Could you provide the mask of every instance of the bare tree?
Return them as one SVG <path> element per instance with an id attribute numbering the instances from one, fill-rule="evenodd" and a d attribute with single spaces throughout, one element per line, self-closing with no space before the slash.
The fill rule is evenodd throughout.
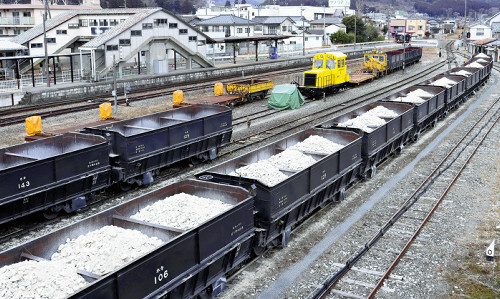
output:
<path id="1" fill-rule="evenodd" d="M 360 15 L 361 16 L 363 14 L 364 10 L 364 6 L 365 6 L 364 2 L 366 1 L 362 0 L 355 0 L 356 11 L 356 15 Z"/>

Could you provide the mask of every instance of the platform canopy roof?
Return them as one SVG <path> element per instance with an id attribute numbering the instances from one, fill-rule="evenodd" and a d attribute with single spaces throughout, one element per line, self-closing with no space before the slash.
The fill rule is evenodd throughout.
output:
<path id="1" fill-rule="evenodd" d="M 293 36 L 279 35 L 253 35 L 255 36 L 241 37 L 234 37 L 218 38 L 214 38 L 215 43 L 237 43 L 241 42 L 258 41 L 279 40 L 287 39 L 292 37 Z"/>

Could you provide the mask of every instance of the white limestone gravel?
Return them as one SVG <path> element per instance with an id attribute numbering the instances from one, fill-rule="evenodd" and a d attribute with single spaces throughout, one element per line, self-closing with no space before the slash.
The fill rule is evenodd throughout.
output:
<path id="1" fill-rule="evenodd" d="M 448 88 L 458 83 L 454 81 L 444 77 L 440 79 L 439 79 L 432 83 L 431 84 L 431 85 L 436 86 Z"/>
<path id="2" fill-rule="evenodd" d="M 482 69 L 484 68 L 484 66 L 477 62 L 472 62 L 472 63 L 467 65 L 467 67 L 470 67 Z"/>
<path id="3" fill-rule="evenodd" d="M 372 109 L 371 109 L 367 112 L 364 114 L 372 115 L 381 118 L 393 118 L 398 116 L 399 114 L 394 111 L 383 106 L 378 106 Z"/>
<path id="4" fill-rule="evenodd" d="M 408 96 L 413 95 L 411 96 L 422 97 L 432 97 L 433 95 L 433 94 L 421 89 L 417 89 L 408 93 Z"/>
<path id="5" fill-rule="evenodd" d="M 393 118 L 398 116 L 398 113 L 387 108 L 382 106 L 378 106 L 368 111 L 357 117 L 338 124 L 339 127 L 346 127 L 357 128 L 362 130 L 368 133 L 372 132 L 376 128 L 387 123 L 383 118 Z"/>
<path id="6" fill-rule="evenodd" d="M 180 229 L 184 230 L 188 230 L 231 208 L 233 205 L 225 203 L 219 200 L 206 198 L 184 193 L 178 193 L 156 202 L 142 209 L 131 217 L 131 218 L 156 224 Z"/>
<path id="7" fill-rule="evenodd" d="M 32 298 L 64 298 L 74 293 L 87 284 L 83 277 L 77 274 L 77 270 L 73 265 L 68 265 L 62 262 L 48 261 L 23 261 L 0 268 L 0 298 L 17 298 L 21 299 Z"/>
<path id="8" fill-rule="evenodd" d="M 280 168 L 275 166 L 270 162 L 266 160 L 262 160 L 239 168 L 230 173 L 229 175 L 234 176 L 240 176 L 260 181 L 264 185 L 271 187 L 287 179 L 289 177 L 278 169 Z"/>
<path id="9" fill-rule="evenodd" d="M 456 75 L 469 76 L 471 73 L 467 71 L 463 70 L 461 70 L 457 72 L 451 73 L 452 75 Z"/>
<path id="10" fill-rule="evenodd" d="M 404 102 L 418 104 L 425 103 L 423 102 L 427 101 L 417 96 L 411 96 L 409 95 L 405 97 L 399 97 L 392 100 L 392 101 L 397 102 Z"/>
<path id="11" fill-rule="evenodd" d="M 78 268 L 96 274 L 103 275 L 116 269 L 138 257 L 139 257 L 158 247 L 165 242 L 155 237 L 150 237 L 136 230 L 126 229 L 114 226 L 105 226 L 99 229 L 80 236 L 75 239 L 68 239 L 65 244 L 60 245 L 56 253 L 52 254 L 52 260 L 65 262 Z"/>
<path id="12" fill-rule="evenodd" d="M 345 146 L 331 141 L 324 137 L 317 135 L 311 135 L 303 141 L 289 148 L 305 152 L 313 152 L 317 153 L 330 154 L 335 152 L 339 150 Z"/>
<path id="13" fill-rule="evenodd" d="M 491 57 L 483 53 L 478 53 L 480 54 L 475 55 L 475 57 L 484 58 L 489 58 Z"/>
<path id="14" fill-rule="evenodd" d="M 286 150 L 276 155 L 271 156 L 267 161 L 278 168 L 294 170 L 298 171 L 308 167 L 316 162 L 316 161 L 312 156 L 308 155 L 296 150 L 292 149 L 286 149 Z"/>

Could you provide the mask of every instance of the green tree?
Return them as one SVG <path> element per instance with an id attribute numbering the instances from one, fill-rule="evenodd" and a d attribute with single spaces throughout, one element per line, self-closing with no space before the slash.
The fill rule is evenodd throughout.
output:
<path id="1" fill-rule="evenodd" d="M 384 35 L 386 35 L 389 30 L 389 29 L 387 25 L 384 25 L 383 30 Z"/>
<path id="2" fill-rule="evenodd" d="M 355 16 L 350 16 L 348 17 L 344 17 L 342 21 L 342 22 L 346 27 L 346 32 L 349 33 L 354 33 L 354 29 L 356 26 L 356 35 L 359 36 L 365 36 L 365 25 L 361 18 L 359 18 Z M 355 23 L 356 21 L 356 25 L 355 27 Z"/>
<path id="3" fill-rule="evenodd" d="M 379 30 L 371 24 L 368 24 L 365 29 L 365 37 L 367 41 L 375 41 L 379 36 Z"/>
<path id="4" fill-rule="evenodd" d="M 331 35 L 330 36 L 331 42 L 335 44 L 344 44 L 353 43 L 354 39 L 354 34 L 352 33 L 346 33 L 340 30 L 335 33 Z"/>

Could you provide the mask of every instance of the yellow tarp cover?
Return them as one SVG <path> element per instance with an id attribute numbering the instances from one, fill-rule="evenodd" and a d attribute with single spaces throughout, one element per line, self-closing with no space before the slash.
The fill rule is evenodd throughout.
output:
<path id="1" fill-rule="evenodd" d="M 112 108 L 111 103 L 107 102 L 105 103 L 104 103 L 99 106 L 100 117 L 103 121 L 112 117 Z"/>
<path id="2" fill-rule="evenodd" d="M 28 136 L 33 136 L 37 134 L 42 132 L 42 124 L 41 117 L 39 116 L 34 116 L 26 118 L 26 131 Z"/>
<path id="3" fill-rule="evenodd" d="M 219 83 L 221 82 L 214 84 L 214 95 L 217 96 L 222 95 L 223 93 L 223 83 Z"/>
<path id="4" fill-rule="evenodd" d="M 173 101 L 175 105 L 177 105 L 182 104 L 183 100 L 183 91 L 181 90 L 176 90 L 173 94 Z"/>

